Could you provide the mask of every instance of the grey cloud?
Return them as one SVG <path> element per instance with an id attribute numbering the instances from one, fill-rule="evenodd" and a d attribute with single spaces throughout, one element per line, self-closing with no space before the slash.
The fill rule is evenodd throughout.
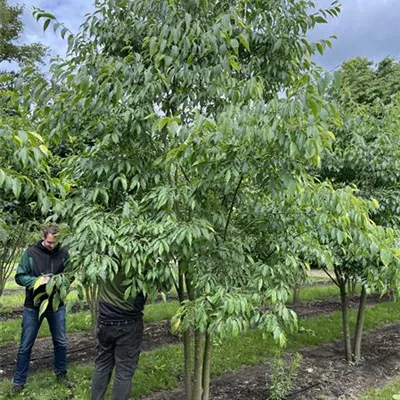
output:
<path id="1" fill-rule="evenodd" d="M 338 40 L 333 40 L 333 48 L 328 50 L 323 57 L 319 56 L 315 57 L 315 61 L 327 69 L 332 69 L 346 60 L 358 56 L 366 57 L 375 61 L 379 61 L 389 55 L 400 57 L 400 0 L 349 0 L 343 2 L 342 11 L 338 18 L 330 19 L 328 24 L 320 25 L 310 34 L 309 39 L 316 40 L 322 38 L 326 38 L 332 35 L 338 36 Z M 319 5 L 323 6 L 327 4 L 327 1 L 321 1 Z"/>

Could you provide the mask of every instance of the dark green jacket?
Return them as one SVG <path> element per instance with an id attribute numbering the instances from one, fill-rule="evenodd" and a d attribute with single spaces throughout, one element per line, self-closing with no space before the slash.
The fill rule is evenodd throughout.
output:
<path id="1" fill-rule="evenodd" d="M 35 245 L 27 249 L 23 254 L 19 263 L 15 277 L 15 281 L 21 286 L 26 287 L 26 291 L 24 307 L 35 308 L 41 305 L 40 304 L 34 305 L 34 297 L 38 294 L 45 291 L 45 285 L 42 285 L 34 292 L 32 287 L 37 277 L 44 275 L 54 275 L 62 273 L 68 264 L 69 259 L 68 250 L 64 248 L 57 247 L 53 250 L 49 250 L 43 246 L 41 241 Z M 49 296 L 43 295 L 40 299 L 41 302 Z M 52 310 L 51 300 L 50 302 L 48 310 Z"/>
<path id="2" fill-rule="evenodd" d="M 142 318 L 146 297 L 141 293 L 134 297 L 131 296 L 125 299 L 125 291 L 126 287 L 122 284 L 126 278 L 122 267 L 113 279 L 114 280 L 107 280 L 100 285 L 99 298 L 99 323 L 128 322 L 132 322 L 138 319 Z"/>

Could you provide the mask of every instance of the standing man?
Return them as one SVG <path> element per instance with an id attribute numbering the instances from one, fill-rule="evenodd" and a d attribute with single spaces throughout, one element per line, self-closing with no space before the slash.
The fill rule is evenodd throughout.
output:
<path id="1" fill-rule="evenodd" d="M 13 392 L 17 393 L 22 391 L 26 382 L 32 349 L 43 319 L 47 318 L 52 337 L 54 348 L 54 371 L 58 381 L 71 388 L 74 384 L 67 379 L 67 343 L 66 332 L 65 305 L 61 302 L 56 310 L 53 310 L 53 298 L 55 290 L 48 296 L 46 292 L 46 285 L 52 275 L 63 273 L 69 258 L 67 249 L 60 247 L 56 240 L 60 230 L 56 225 L 44 229 L 42 239 L 35 245 L 27 249 L 23 254 L 17 269 L 15 279 L 18 284 L 26 288 L 24 307 L 22 321 L 21 341 L 18 353 L 13 383 Z M 40 305 L 45 299 L 49 299 L 46 311 L 39 317 Z M 33 285 L 39 276 L 43 277 L 40 286 L 34 291 Z"/>
<path id="2" fill-rule="evenodd" d="M 113 280 L 102 283 L 99 293 L 99 309 L 97 331 L 97 354 L 94 369 L 91 398 L 93 400 L 103 400 L 115 365 L 115 375 L 112 390 L 112 400 L 128 400 L 132 389 L 132 379 L 140 356 L 143 328 L 143 311 L 146 298 L 142 293 L 124 300 L 125 288 L 123 284 L 125 277 L 124 271 L 121 267 Z"/>

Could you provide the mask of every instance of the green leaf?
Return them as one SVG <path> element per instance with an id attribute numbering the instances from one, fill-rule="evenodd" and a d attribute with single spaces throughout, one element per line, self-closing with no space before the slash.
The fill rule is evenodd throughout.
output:
<path id="1" fill-rule="evenodd" d="M 240 53 L 239 52 L 239 43 L 237 39 L 231 39 L 230 44 L 230 45 L 236 54 Z"/>
<path id="2" fill-rule="evenodd" d="M 68 31 L 68 29 L 64 27 L 61 31 L 60 34 L 62 38 L 63 39 L 64 39 L 66 34 Z"/>
<path id="3" fill-rule="evenodd" d="M 53 290 L 54 286 L 54 279 L 50 279 L 48 283 L 46 285 L 46 293 L 50 296 Z"/>
<path id="4" fill-rule="evenodd" d="M 34 291 L 38 289 L 38 287 L 42 285 L 46 279 L 47 278 L 43 276 L 39 276 L 35 281 L 33 285 L 33 289 Z"/>
<path id="5" fill-rule="evenodd" d="M 157 37 L 152 37 L 150 40 L 149 47 L 150 55 L 151 57 L 155 55 L 158 49 L 157 44 Z"/>
<path id="6" fill-rule="evenodd" d="M 314 21 L 317 23 L 325 23 L 326 25 L 327 21 L 327 20 L 321 16 L 319 14 L 318 16 L 314 16 Z"/>
<path id="7" fill-rule="evenodd" d="M 13 78 L 9 76 L 0 76 L 0 83 L 12 81 Z"/>
<path id="8" fill-rule="evenodd" d="M 39 148 L 43 154 L 47 156 L 49 155 L 49 151 L 47 147 L 46 146 L 42 144 L 42 145 L 39 146 Z"/>
<path id="9" fill-rule="evenodd" d="M 15 197 L 18 198 L 19 198 L 21 191 L 21 183 L 19 179 L 17 178 L 13 178 L 12 183 L 12 189 Z"/>
<path id="10" fill-rule="evenodd" d="M 51 21 L 52 20 L 48 19 L 44 22 L 43 29 L 45 31 L 46 31 Z"/>
<path id="11" fill-rule="evenodd" d="M 246 37 L 242 34 L 238 36 L 238 39 L 243 46 L 249 51 L 250 51 L 250 48 L 249 43 Z"/>
<path id="12" fill-rule="evenodd" d="M 46 18 L 51 19 L 49 20 L 54 20 L 56 19 L 54 15 L 49 13 L 40 13 L 37 15 L 37 19 Z"/>
<path id="13" fill-rule="evenodd" d="M 44 312 L 45 312 L 47 308 L 49 303 L 49 299 L 45 299 L 41 304 L 40 306 L 39 313 L 39 318 L 41 317 Z"/>
<path id="14" fill-rule="evenodd" d="M 47 294 L 45 293 L 47 292 L 41 292 L 34 296 L 34 304 L 38 304 L 40 301 L 41 297 L 42 297 Z"/>
<path id="15" fill-rule="evenodd" d="M 53 299 L 52 304 L 53 311 L 56 311 L 58 308 L 60 304 L 61 300 L 60 301 L 60 296 L 58 292 L 55 292 Z"/>

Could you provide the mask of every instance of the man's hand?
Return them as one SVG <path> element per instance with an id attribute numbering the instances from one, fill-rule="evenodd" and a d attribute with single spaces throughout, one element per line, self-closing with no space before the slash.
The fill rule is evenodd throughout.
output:
<path id="1" fill-rule="evenodd" d="M 39 276 L 35 281 L 33 286 L 33 290 L 37 290 L 40 286 L 45 285 L 48 283 L 51 278 L 51 276 Z"/>
<path id="2" fill-rule="evenodd" d="M 48 283 L 50 279 L 50 276 L 46 276 L 42 278 L 41 281 L 40 285 L 43 285 Z"/>

